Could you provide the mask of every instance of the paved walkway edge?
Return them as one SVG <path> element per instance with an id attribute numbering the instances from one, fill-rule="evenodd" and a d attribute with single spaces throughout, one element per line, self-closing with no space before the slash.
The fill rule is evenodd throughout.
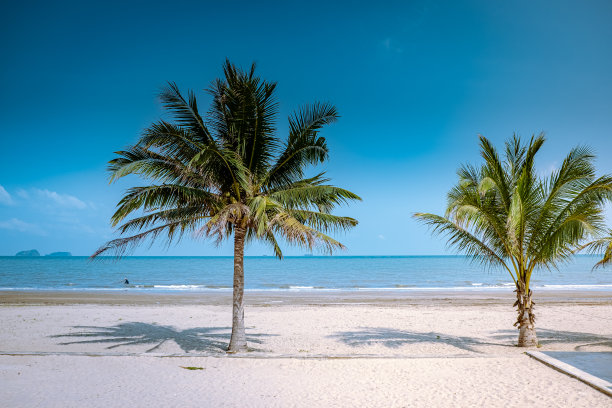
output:
<path id="1" fill-rule="evenodd" d="M 508 358 L 520 358 L 524 356 L 520 355 L 500 355 L 466 354 L 441 355 L 431 354 L 397 355 L 353 354 L 324 355 L 322 354 L 291 354 L 257 353 L 252 352 L 231 354 L 225 353 L 174 353 L 170 354 L 146 352 L 142 353 L 120 352 L 70 352 L 17 351 L 0 351 L 0 356 L 75 356 L 98 357 L 143 357 L 166 358 L 234 358 L 257 359 L 297 359 L 320 360 L 349 359 L 401 359 L 405 360 L 416 359 L 485 359 Z"/>
<path id="2" fill-rule="evenodd" d="M 612 383 L 592 375 L 559 360 L 537 351 L 527 351 L 526 354 L 552 368 L 569 376 L 577 379 L 605 394 L 612 398 Z"/>

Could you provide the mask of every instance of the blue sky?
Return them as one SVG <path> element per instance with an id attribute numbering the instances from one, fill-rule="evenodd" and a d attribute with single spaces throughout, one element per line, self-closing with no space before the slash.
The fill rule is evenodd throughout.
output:
<path id="1" fill-rule="evenodd" d="M 588 144 L 597 152 L 599 173 L 612 173 L 612 43 L 612 3 L 605 1 L 345 2 L 136 2 L 14 2 L 4 6 L 0 21 L 1 62 L 0 67 L 0 108 L 2 159 L 0 163 L 0 255 L 12 255 L 20 250 L 36 248 L 43 253 L 69 251 L 76 255 L 88 255 L 113 235 L 108 220 L 124 188 L 138 184 L 138 179 L 127 179 L 109 186 L 104 167 L 115 151 L 135 141 L 143 128 L 163 115 L 155 94 L 166 81 L 175 81 L 183 90 L 195 89 L 204 108 L 209 102 L 202 90 L 219 75 L 225 57 L 244 67 L 256 60 L 261 77 L 278 81 L 281 107 L 280 130 L 283 135 L 287 115 L 303 104 L 319 100 L 336 104 L 342 118 L 324 131 L 331 150 L 331 161 L 324 167 L 334 183 L 361 194 L 364 201 L 338 212 L 358 218 L 360 226 L 338 238 L 350 248 L 345 255 L 446 254 L 445 244 L 411 219 L 413 211 L 443 212 L 446 192 L 456 180 L 455 171 L 462 162 L 478 163 L 477 134 L 483 134 L 499 145 L 514 132 L 526 137 L 544 130 L 549 138 L 539 157 L 540 172 L 551 172 L 575 144 Z M 156 245 L 136 251 L 142 255 L 231 255 L 231 246 L 215 247 L 210 243 L 186 239 L 168 250 Z M 252 245 L 246 255 L 271 254 L 264 246 Z M 286 247 L 286 255 L 302 255 L 305 250 Z"/>

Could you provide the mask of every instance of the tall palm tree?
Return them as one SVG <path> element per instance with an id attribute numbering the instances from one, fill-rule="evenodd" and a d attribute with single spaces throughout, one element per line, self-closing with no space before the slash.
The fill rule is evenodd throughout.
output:
<path id="1" fill-rule="evenodd" d="M 535 157 L 545 140 L 542 134 L 531 138 L 528 144 L 523 144 L 517 135 L 505 143 L 505 159 L 501 159 L 490 141 L 480 135 L 480 149 L 484 163 L 478 167 L 463 165 L 458 171 L 459 181 L 448 194 L 446 215 L 442 216 L 426 213 L 416 213 L 415 217 L 431 227 L 433 232 L 446 236 L 450 245 L 488 266 L 499 266 L 509 273 L 516 287 L 518 316 L 515 326 L 519 327 L 518 346 L 532 346 L 537 344 L 534 309 L 530 281 L 533 271 L 538 268 L 554 268 L 561 262 L 568 260 L 580 247 L 581 242 L 587 238 L 597 236 L 604 231 L 603 205 L 612 198 L 612 176 L 596 177 L 592 154 L 587 147 L 577 147 L 571 150 L 564 160 L 560 168 L 547 177 L 538 176 L 534 166 Z"/>
<path id="2" fill-rule="evenodd" d="M 215 80 L 208 89 L 213 102 L 205 120 L 199 113 L 195 95 L 190 91 L 185 99 L 174 82 L 168 84 L 159 95 L 163 104 L 173 117 L 173 123 L 161 120 L 148 127 L 135 145 L 117 153 L 118 157 L 110 161 L 111 182 L 131 174 L 137 175 L 151 183 L 144 186 L 130 188 L 119 202 L 111 221 L 121 234 L 134 234 L 110 241 L 96 251 L 92 258 L 111 250 L 119 257 L 144 240 L 163 237 L 168 244 L 181 238 L 187 233 L 221 242 L 233 236 L 234 248 L 233 309 L 232 331 L 228 352 L 245 351 L 247 347 L 244 325 L 244 270 L 243 263 L 245 242 L 261 240 L 269 244 L 278 258 L 283 256 L 278 239 L 310 249 L 321 247 L 328 252 L 344 248 L 341 243 L 328 236 L 324 232 L 350 229 L 358 223 L 355 219 L 331 214 L 334 207 L 360 198 L 352 192 L 330 185 L 322 173 L 306 178 L 304 171 L 307 166 L 319 164 L 328 159 L 328 148 L 325 138 L 319 135 L 320 128 L 338 119 L 336 108 L 329 104 L 317 103 L 303 108 L 289 117 L 289 135 L 284 141 L 276 136 L 277 101 L 275 95 L 276 83 L 262 80 L 255 75 L 255 65 L 245 72 L 227 61 L 224 65 L 224 78 Z"/>

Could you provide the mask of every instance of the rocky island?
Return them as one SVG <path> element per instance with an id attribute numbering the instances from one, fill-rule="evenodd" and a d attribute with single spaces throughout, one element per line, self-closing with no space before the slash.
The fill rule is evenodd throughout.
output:
<path id="1" fill-rule="evenodd" d="M 18 252 L 15 256 L 20 257 L 39 257 L 40 255 L 40 253 L 35 249 L 31 249 L 33 250 L 27 250 Z"/>
<path id="2" fill-rule="evenodd" d="M 54 252 L 46 255 L 44 256 L 51 257 L 69 257 L 73 255 L 69 252 Z"/>

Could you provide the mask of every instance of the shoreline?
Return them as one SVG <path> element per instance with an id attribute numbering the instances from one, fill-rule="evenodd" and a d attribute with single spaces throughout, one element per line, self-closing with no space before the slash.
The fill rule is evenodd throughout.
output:
<path id="1" fill-rule="evenodd" d="M 512 291 L 488 290 L 473 291 L 441 290 L 396 290 L 322 291 L 261 291 L 245 291 L 245 302 L 247 306 L 304 305 L 321 305 L 326 306 L 350 304 L 402 306 L 419 305 L 447 305 L 462 306 L 497 304 L 502 305 L 512 304 L 516 298 Z M 54 291 L 20 291 L 0 291 L 0 306 L 21 305 L 59 305 L 82 304 L 128 305 L 231 305 L 232 297 L 231 291 L 164 292 L 118 291 Z M 534 290 L 534 299 L 539 304 L 612 305 L 612 291 L 580 290 L 548 290 L 538 292 Z"/>

